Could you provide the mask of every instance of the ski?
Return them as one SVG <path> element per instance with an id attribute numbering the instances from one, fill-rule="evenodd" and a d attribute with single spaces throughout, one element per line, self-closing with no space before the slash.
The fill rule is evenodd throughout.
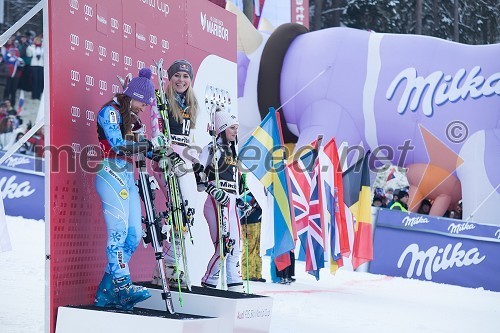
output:
<path id="1" fill-rule="evenodd" d="M 174 254 L 177 266 L 179 266 L 177 260 L 177 253 L 176 238 L 179 237 L 184 273 L 184 277 L 188 290 L 191 291 L 191 284 L 188 267 L 188 260 L 185 243 L 184 234 L 188 233 L 192 244 L 193 242 L 191 228 L 193 224 L 194 208 L 188 208 L 188 201 L 183 199 L 177 178 L 172 169 L 168 172 L 164 169 L 164 177 L 167 184 L 168 201 L 167 205 L 173 229 L 172 232 L 172 238 Z M 164 133 L 166 140 L 166 146 L 171 149 L 172 145 L 169 124 L 168 107 L 164 88 L 163 75 L 163 59 L 155 63 L 157 68 L 158 80 L 158 90 L 156 90 L 157 107 L 164 124 Z M 180 271 L 177 267 L 177 276 L 179 293 L 181 289 L 180 280 Z"/>
<path id="2" fill-rule="evenodd" d="M 145 207 L 146 217 L 143 217 L 143 222 L 146 226 L 146 233 L 143 237 L 146 244 L 151 243 L 154 250 L 155 258 L 156 259 L 162 283 L 162 297 L 165 301 L 167 311 L 171 314 L 175 313 L 171 294 L 166 276 L 166 273 L 163 258 L 163 249 L 162 242 L 167 236 L 162 231 L 162 225 L 161 221 L 165 214 L 157 214 L 155 209 L 154 202 L 155 195 L 153 190 L 159 189 L 155 179 L 147 173 L 145 158 L 144 154 L 139 154 L 136 163 L 138 169 L 139 177 L 137 183 L 139 190 L 139 194 Z M 153 189 L 152 184 L 156 184 Z"/>

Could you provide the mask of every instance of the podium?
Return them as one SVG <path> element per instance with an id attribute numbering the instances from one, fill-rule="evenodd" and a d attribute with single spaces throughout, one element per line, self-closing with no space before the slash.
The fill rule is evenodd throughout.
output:
<path id="1" fill-rule="evenodd" d="M 183 302 L 182 307 L 179 301 L 179 295 L 178 291 L 171 291 L 173 301 L 175 310 L 187 314 L 193 314 L 217 318 L 220 320 L 220 329 L 216 332 L 227 333 L 258 333 L 269 332 L 270 327 L 273 301 L 271 297 L 252 294 L 241 293 L 201 287 L 192 286 L 192 292 L 185 289 L 181 289 L 181 295 Z M 161 297 L 161 287 L 148 283 L 138 283 L 148 288 L 152 297 L 140 303 L 140 307 L 156 310 L 165 310 L 165 303 Z"/>
<path id="2" fill-rule="evenodd" d="M 182 313 L 170 314 L 165 310 L 165 305 L 163 301 L 163 311 L 147 309 L 137 307 L 132 311 L 126 311 L 109 308 L 105 308 L 93 306 L 64 306 L 58 308 L 56 327 L 56 333 L 77 333 L 100 332 L 115 332 L 126 333 L 149 332 L 188 333 L 209 333 L 221 331 L 221 320 L 217 318 L 213 318 L 202 316 Z"/>

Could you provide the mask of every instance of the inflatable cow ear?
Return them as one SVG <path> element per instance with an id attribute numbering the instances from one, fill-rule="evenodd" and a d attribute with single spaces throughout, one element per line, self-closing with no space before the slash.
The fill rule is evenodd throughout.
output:
<path id="1" fill-rule="evenodd" d="M 133 78 L 131 73 L 128 73 L 125 77 L 125 78 L 120 77 L 122 76 L 117 75 L 118 80 L 119 80 L 122 87 L 122 91 L 124 91 L 128 85 L 129 83 L 132 79 Z"/>

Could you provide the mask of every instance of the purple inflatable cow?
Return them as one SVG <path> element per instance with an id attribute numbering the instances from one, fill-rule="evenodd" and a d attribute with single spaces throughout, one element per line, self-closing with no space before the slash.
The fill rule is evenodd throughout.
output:
<path id="1" fill-rule="evenodd" d="M 271 34 L 257 31 L 239 15 L 238 20 L 239 42 L 238 73 L 240 132 L 246 138 L 258 124 L 269 107 L 282 107 L 287 129 L 297 137 L 297 146 L 308 144 L 322 133 L 325 141 L 334 136 L 337 142 L 369 149 L 377 159 L 408 168 L 408 175 L 413 211 L 424 197 L 434 200 L 432 215 L 441 215 L 463 198 L 463 218 L 485 223 L 500 225 L 497 210 L 500 205 L 499 185 L 500 181 L 500 74 L 500 45 L 469 46 L 426 36 L 375 33 L 346 28 L 333 28 L 311 32 L 298 25 L 290 24 L 282 25 Z"/>

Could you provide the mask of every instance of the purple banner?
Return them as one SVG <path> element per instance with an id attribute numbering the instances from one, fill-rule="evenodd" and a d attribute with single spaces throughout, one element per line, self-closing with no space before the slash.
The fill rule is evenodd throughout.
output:
<path id="1" fill-rule="evenodd" d="M 500 291 L 500 278 L 498 274 L 500 267 L 500 227 L 444 218 L 380 209 L 377 219 L 374 237 L 374 258 L 369 267 L 369 272 L 373 273 L 404 277 L 476 288 L 481 287 L 489 290 Z"/>
<path id="2" fill-rule="evenodd" d="M 0 167 L 0 188 L 2 195 L 6 215 L 15 216 L 20 216 L 31 219 L 43 220 L 45 216 L 44 207 L 45 207 L 44 190 L 44 186 L 43 159 L 20 154 L 12 154 Z M 1 157 L 6 152 L 0 152 Z"/>

